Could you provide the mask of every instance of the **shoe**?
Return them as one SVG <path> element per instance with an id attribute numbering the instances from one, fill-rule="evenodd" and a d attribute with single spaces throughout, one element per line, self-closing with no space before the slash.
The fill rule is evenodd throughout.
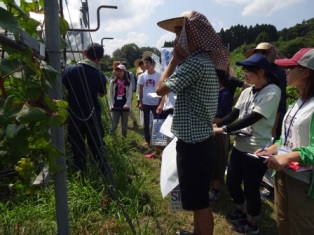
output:
<path id="1" fill-rule="evenodd" d="M 178 228 L 175 234 L 176 235 L 192 235 L 194 234 L 185 230 L 179 229 Z"/>
<path id="2" fill-rule="evenodd" d="M 154 152 L 152 153 L 143 155 L 146 157 L 144 158 L 154 158 L 155 157 L 155 153 Z"/>
<path id="3" fill-rule="evenodd" d="M 241 221 L 246 220 L 247 216 L 247 215 L 238 209 L 226 215 L 226 220 L 233 223 Z"/>
<path id="4" fill-rule="evenodd" d="M 210 189 L 209 196 L 209 200 L 211 201 L 215 201 L 219 200 L 220 195 L 220 191 L 218 190 L 212 189 L 211 191 Z"/>
<path id="5" fill-rule="evenodd" d="M 233 230 L 237 232 L 238 233 L 244 233 L 257 234 L 259 233 L 259 229 L 256 223 L 254 226 L 250 224 L 247 220 L 245 220 L 233 225 L 231 228 Z"/>

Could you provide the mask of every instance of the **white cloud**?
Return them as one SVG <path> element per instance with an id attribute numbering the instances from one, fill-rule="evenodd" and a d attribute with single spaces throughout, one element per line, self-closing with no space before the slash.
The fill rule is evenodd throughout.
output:
<path id="1" fill-rule="evenodd" d="M 90 28 L 94 30 L 97 26 L 97 8 L 102 5 L 113 6 L 117 6 L 117 9 L 102 8 L 99 10 L 100 20 L 100 27 L 98 31 L 91 33 L 94 42 L 95 41 L 100 42 L 103 37 L 113 37 L 115 40 L 104 40 L 106 54 L 112 55 L 112 52 L 126 44 L 131 43 L 136 43 L 139 47 L 148 45 L 148 36 L 143 33 L 138 33 L 145 22 L 149 20 L 151 14 L 155 13 L 155 8 L 164 4 L 164 0 L 156 0 L 152 1 L 142 0 L 103 0 L 101 1 L 88 1 L 89 6 Z M 64 2 L 64 8 L 65 18 L 70 22 L 75 22 L 78 24 L 81 17 L 80 9 L 81 7 L 81 1 L 72 1 L 68 1 L 68 7 Z M 70 11 L 70 17 L 66 12 Z"/>
<path id="2" fill-rule="evenodd" d="M 122 38 L 120 38 L 113 40 L 104 40 L 103 43 L 105 50 L 105 54 L 112 55 L 113 52 L 117 49 L 118 49 L 127 44 L 134 43 L 139 47 L 142 47 L 147 45 L 148 41 L 148 36 L 145 34 L 143 33 L 131 32 L 124 35 L 127 37 L 120 39 Z M 101 42 L 101 38 L 98 38 L 96 37 L 92 40 Z"/>
<path id="3" fill-rule="evenodd" d="M 167 40 L 167 42 L 172 41 L 174 41 L 175 37 L 175 34 L 170 32 L 166 32 L 168 33 L 162 35 L 157 41 L 156 46 L 156 48 L 161 49 L 159 48 L 163 47 L 164 44 Z"/>
<path id="4" fill-rule="evenodd" d="M 274 14 L 274 13 L 298 3 L 304 2 L 304 0 L 275 0 L 277 1 L 271 0 L 262 0 L 264 1 L 258 0 L 214 0 L 218 3 L 224 6 L 228 6 L 237 4 L 238 5 L 245 5 L 243 10 L 241 13 L 242 16 L 270 16 Z"/>

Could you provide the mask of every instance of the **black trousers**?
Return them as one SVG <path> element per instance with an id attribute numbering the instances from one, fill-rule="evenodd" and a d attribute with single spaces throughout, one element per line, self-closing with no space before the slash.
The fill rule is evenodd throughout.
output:
<path id="1" fill-rule="evenodd" d="M 93 116 L 86 121 L 82 121 L 72 116 L 71 116 L 68 123 L 68 140 L 72 147 L 72 151 L 73 163 L 76 169 L 84 171 L 86 167 L 87 157 L 87 152 L 85 140 L 86 139 L 91 152 L 94 158 L 100 165 L 103 171 L 105 169 L 103 165 L 100 160 L 104 157 L 102 152 L 104 145 L 103 139 L 104 135 L 103 125 L 102 127 L 101 119 Z"/>
<path id="2" fill-rule="evenodd" d="M 227 175 L 227 187 L 232 198 L 235 204 L 240 205 L 244 204 L 246 201 L 247 207 L 247 211 L 249 215 L 255 217 L 260 215 L 261 210 L 260 185 L 262 181 L 264 175 L 267 169 L 267 165 L 263 163 L 263 158 L 258 159 L 246 155 L 246 153 L 233 148 L 230 158 L 228 166 Z M 243 182 L 244 191 L 241 186 Z"/>
<path id="3" fill-rule="evenodd" d="M 144 131 L 145 141 L 148 143 L 150 143 L 151 136 L 150 135 L 150 110 L 156 120 L 157 116 L 156 110 L 158 106 L 156 105 L 147 105 L 143 104 L 144 123 Z"/>

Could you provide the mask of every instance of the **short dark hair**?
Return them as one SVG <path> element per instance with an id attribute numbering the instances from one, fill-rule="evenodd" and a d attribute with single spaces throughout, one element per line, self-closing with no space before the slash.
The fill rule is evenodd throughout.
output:
<path id="1" fill-rule="evenodd" d="M 86 53 L 87 57 L 93 60 L 99 60 L 103 57 L 104 51 L 104 47 L 97 43 L 92 43 L 90 44 L 89 44 L 86 50 Z"/>
<path id="2" fill-rule="evenodd" d="M 147 57 L 144 59 L 144 61 L 148 61 L 153 64 L 155 64 L 155 62 L 151 57 Z"/>

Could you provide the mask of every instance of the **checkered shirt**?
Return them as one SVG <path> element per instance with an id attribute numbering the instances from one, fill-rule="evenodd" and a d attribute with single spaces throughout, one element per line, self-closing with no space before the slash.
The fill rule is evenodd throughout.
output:
<path id="1" fill-rule="evenodd" d="M 166 79 L 165 84 L 170 90 L 177 94 L 177 99 L 175 104 L 172 128 L 171 129 L 175 136 L 179 139 L 187 143 L 195 143 L 200 142 L 208 138 L 212 133 L 212 123 L 217 109 L 218 97 L 218 81 L 213 64 L 207 52 L 197 51 L 187 58 L 185 62 L 170 77 Z"/>

